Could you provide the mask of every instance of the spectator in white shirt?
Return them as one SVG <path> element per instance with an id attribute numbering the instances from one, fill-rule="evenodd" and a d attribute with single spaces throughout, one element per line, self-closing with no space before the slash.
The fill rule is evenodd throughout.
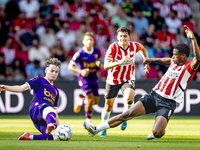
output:
<path id="1" fill-rule="evenodd" d="M 40 66 L 43 67 L 45 66 L 45 62 L 50 56 L 50 51 L 48 47 L 44 45 L 41 45 L 37 39 L 34 39 L 33 42 L 33 47 L 30 48 L 28 52 L 28 55 L 29 61 L 34 62 L 32 61 L 36 60 L 40 61 Z"/>
<path id="2" fill-rule="evenodd" d="M 174 34 L 177 34 L 178 32 L 178 28 L 182 25 L 182 21 L 178 18 L 177 17 L 177 12 L 172 10 L 169 14 L 169 17 L 165 18 L 165 22 L 168 27 L 168 31 Z"/>
<path id="3" fill-rule="evenodd" d="M 29 18 L 35 18 L 39 13 L 39 4 L 38 0 L 22 0 L 19 2 L 19 7 L 21 12 L 22 11 L 26 12 L 26 17 Z"/>
<path id="4" fill-rule="evenodd" d="M 62 44 L 64 48 L 68 50 L 68 51 L 74 49 L 76 44 L 75 45 L 76 39 L 76 35 L 74 31 L 70 30 L 69 25 L 68 23 L 64 23 L 63 25 L 63 29 L 59 31 L 56 35 L 57 40 L 58 39 L 61 39 Z"/>

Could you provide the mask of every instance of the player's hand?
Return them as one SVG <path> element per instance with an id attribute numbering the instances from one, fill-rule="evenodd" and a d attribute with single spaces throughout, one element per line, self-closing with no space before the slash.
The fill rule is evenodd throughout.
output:
<path id="1" fill-rule="evenodd" d="M 185 32 L 186 34 L 189 39 L 194 39 L 195 37 L 192 31 L 185 25 L 184 24 Z"/>
<path id="2" fill-rule="evenodd" d="M 145 58 L 143 62 L 144 66 L 145 65 L 147 64 L 148 65 L 153 62 L 152 61 L 150 58 Z"/>
<path id="3" fill-rule="evenodd" d="M 150 68 L 149 64 L 146 64 L 144 67 L 144 71 L 145 73 L 149 73 Z"/>
<path id="4" fill-rule="evenodd" d="M 4 85 L 0 85 L 0 94 L 1 92 L 6 90 Z"/>
<path id="5" fill-rule="evenodd" d="M 124 65 L 128 63 L 129 63 L 129 61 L 128 56 L 126 56 L 122 58 L 120 62 L 120 65 Z"/>
<path id="6" fill-rule="evenodd" d="M 87 69 L 82 69 L 81 72 L 81 76 L 86 77 L 89 75 L 89 68 L 85 68 Z"/>
<path id="7" fill-rule="evenodd" d="M 100 67 L 101 62 L 102 61 L 98 60 L 95 62 L 97 67 Z"/>

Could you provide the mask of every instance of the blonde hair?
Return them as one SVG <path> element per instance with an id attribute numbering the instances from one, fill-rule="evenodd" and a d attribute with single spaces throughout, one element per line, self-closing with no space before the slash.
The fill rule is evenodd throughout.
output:
<path id="1" fill-rule="evenodd" d="M 83 37 L 84 40 L 85 36 L 89 36 L 93 38 L 94 38 L 94 36 L 93 32 L 86 32 Z"/>
<path id="2" fill-rule="evenodd" d="M 45 67 L 49 67 L 50 65 L 51 64 L 52 64 L 59 67 L 59 69 L 61 65 L 61 61 L 56 58 L 48 58 L 45 63 Z"/>

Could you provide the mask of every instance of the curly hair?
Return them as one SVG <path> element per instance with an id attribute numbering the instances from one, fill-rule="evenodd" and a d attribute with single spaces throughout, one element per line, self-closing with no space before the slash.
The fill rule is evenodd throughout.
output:
<path id="1" fill-rule="evenodd" d="M 50 65 L 51 64 L 55 65 L 59 67 L 61 66 L 61 61 L 56 58 L 48 58 L 45 63 L 45 67 L 49 67 Z"/>
<path id="2" fill-rule="evenodd" d="M 189 46 L 183 43 L 177 45 L 173 48 L 176 49 L 177 49 L 179 53 L 182 53 L 185 54 L 188 58 L 190 54 L 190 50 Z"/>

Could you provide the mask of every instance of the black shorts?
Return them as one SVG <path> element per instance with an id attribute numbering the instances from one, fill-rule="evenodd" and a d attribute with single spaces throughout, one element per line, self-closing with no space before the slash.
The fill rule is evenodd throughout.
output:
<path id="1" fill-rule="evenodd" d="M 154 91 L 151 91 L 150 94 L 147 94 L 140 98 L 139 100 L 142 102 L 146 112 L 146 114 L 153 113 L 157 112 L 156 113 L 156 117 L 158 116 L 162 116 L 166 118 L 167 120 L 168 121 L 173 114 L 176 107 L 176 102 L 174 100 L 170 100 L 163 97 L 158 94 Z"/>
<path id="2" fill-rule="evenodd" d="M 116 97 L 119 91 L 119 89 L 121 89 L 123 94 L 124 92 L 124 90 L 128 88 L 130 88 L 134 90 L 135 90 L 135 81 L 133 80 L 129 80 L 131 81 L 127 81 L 121 84 L 115 85 L 111 85 L 107 83 L 106 84 L 106 90 L 104 98 L 106 99 L 110 99 Z"/>

